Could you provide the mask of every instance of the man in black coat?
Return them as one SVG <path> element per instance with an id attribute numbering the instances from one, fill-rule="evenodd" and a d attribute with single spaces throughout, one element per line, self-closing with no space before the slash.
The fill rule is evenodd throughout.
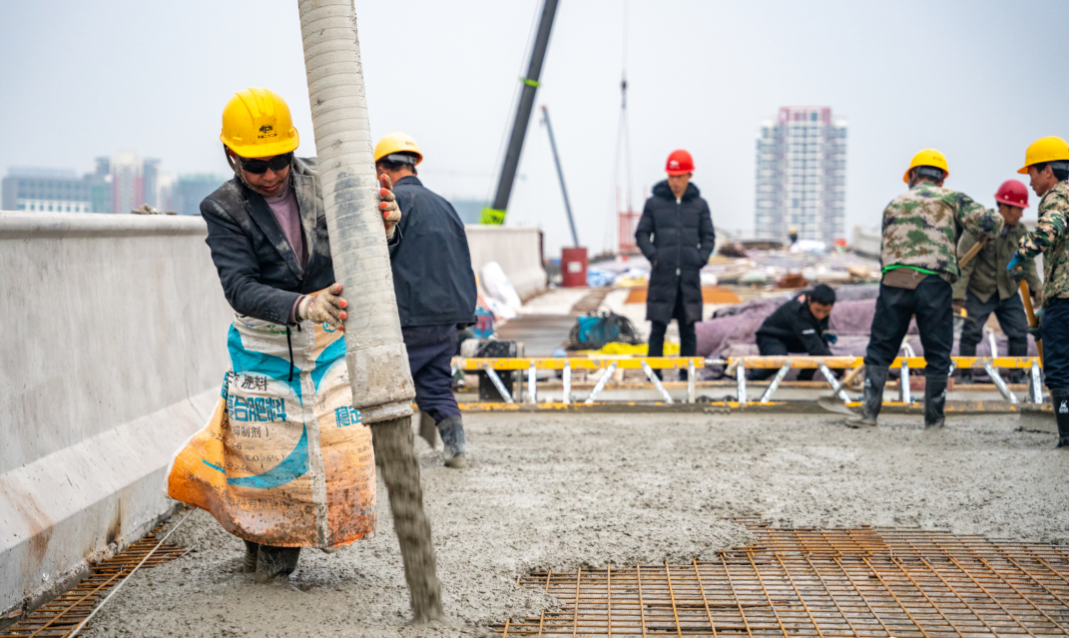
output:
<path id="1" fill-rule="evenodd" d="M 829 318 L 836 299 L 835 290 L 825 285 L 818 285 L 811 291 L 804 293 L 782 305 L 762 323 L 756 334 L 760 356 L 780 356 L 792 353 L 804 353 L 814 356 L 833 356 L 828 343 L 838 340 L 836 334 L 828 332 Z M 752 380 L 762 380 L 775 375 L 776 369 L 753 369 L 748 376 Z M 806 369 L 799 373 L 798 380 L 812 380 L 816 369 Z"/>
<path id="2" fill-rule="evenodd" d="M 652 322 L 648 353 L 651 357 L 663 355 L 664 338 L 669 321 L 676 319 L 680 331 L 681 356 L 695 356 L 697 347 L 694 323 L 702 319 L 702 297 L 700 270 L 707 263 L 715 243 L 715 233 L 708 204 L 700 196 L 698 188 L 690 182 L 694 165 L 690 154 L 683 149 L 670 154 L 666 167 L 667 179 L 654 186 L 653 195 L 646 202 L 635 236 L 637 245 L 652 265 L 647 298 L 647 319 Z"/>
<path id="3" fill-rule="evenodd" d="M 476 285 L 463 223 L 449 202 L 423 186 L 417 175 L 416 165 L 421 162 L 422 156 L 414 140 L 404 133 L 391 133 L 378 143 L 374 152 L 378 174 L 391 180 L 403 216 L 394 237 L 388 242 L 399 315 L 420 411 L 433 419 L 443 442 L 446 467 L 465 467 L 465 438 L 460 410 L 452 391 L 451 361 L 457 349 L 457 328 L 475 323 Z"/>

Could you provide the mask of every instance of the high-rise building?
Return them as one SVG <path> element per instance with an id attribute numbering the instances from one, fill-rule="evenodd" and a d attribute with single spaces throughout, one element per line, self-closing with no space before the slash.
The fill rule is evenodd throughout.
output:
<path id="1" fill-rule="evenodd" d="M 10 211 L 87 213 L 92 211 L 91 186 L 88 176 L 80 179 L 73 170 L 34 168 L 13 168 L 9 169 L 9 174 L 0 181 L 0 209 Z"/>
<path id="2" fill-rule="evenodd" d="M 229 179 L 229 177 L 206 174 L 180 175 L 171 187 L 171 209 L 182 215 L 189 215 L 200 216 L 199 208 L 201 201 Z"/>
<path id="3" fill-rule="evenodd" d="M 145 166 L 143 161 L 133 150 L 124 150 L 113 156 L 110 161 L 110 171 L 113 201 L 112 206 L 112 212 L 119 214 L 126 214 L 146 203 L 144 183 L 144 170 Z"/>
<path id="4" fill-rule="evenodd" d="M 94 161 L 95 168 L 93 173 L 87 176 L 90 183 L 90 196 L 92 204 L 92 212 L 109 214 L 113 212 L 113 198 L 110 171 L 110 157 L 97 157 Z"/>
<path id="5" fill-rule="evenodd" d="M 158 188 L 160 175 L 159 170 L 160 160 L 156 159 L 144 159 L 142 164 L 143 202 L 155 208 L 160 208 Z"/>
<path id="6" fill-rule="evenodd" d="M 755 234 L 761 238 L 785 238 L 791 227 L 796 227 L 800 239 L 820 240 L 830 245 L 835 239 L 845 237 L 845 178 L 847 123 L 844 118 L 834 118 L 831 107 L 782 107 L 775 122 L 763 121 L 756 142 L 756 189 Z"/>

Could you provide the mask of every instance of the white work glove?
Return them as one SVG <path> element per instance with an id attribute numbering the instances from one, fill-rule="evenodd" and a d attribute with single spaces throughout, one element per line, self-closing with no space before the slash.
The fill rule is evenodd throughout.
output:
<path id="1" fill-rule="evenodd" d="M 396 202 L 396 198 L 392 190 L 392 182 L 388 175 L 382 175 L 380 178 L 381 188 L 379 192 L 380 200 L 379 206 L 383 216 L 387 240 L 392 239 L 397 225 L 401 218 L 401 212 Z"/>
<path id="2" fill-rule="evenodd" d="M 345 330 L 342 321 L 347 318 L 347 314 L 344 310 L 348 304 L 340 295 L 342 288 L 342 284 L 334 284 L 319 294 L 306 296 L 301 299 L 297 309 L 298 319 L 306 319 L 316 323 L 326 323 L 336 329 Z"/>

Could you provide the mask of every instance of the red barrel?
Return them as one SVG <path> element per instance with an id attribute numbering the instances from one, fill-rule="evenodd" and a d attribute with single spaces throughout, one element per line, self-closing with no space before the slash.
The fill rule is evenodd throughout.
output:
<path id="1" fill-rule="evenodd" d="M 588 261 L 586 247 L 576 247 L 574 248 L 563 248 L 561 263 L 562 283 L 563 287 L 583 287 L 587 286 L 587 269 Z"/>

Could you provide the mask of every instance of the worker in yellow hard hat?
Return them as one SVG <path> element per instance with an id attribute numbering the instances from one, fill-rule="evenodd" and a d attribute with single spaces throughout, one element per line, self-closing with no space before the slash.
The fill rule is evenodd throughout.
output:
<path id="1" fill-rule="evenodd" d="M 452 390 L 451 360 L 458 352 L 458 329 L 475 323 L 476 287 L 464 225 L 450 203 L 424 186 L 417 175 L 423 156 L 415 139 L 404 133 L 391 133 L 380 140 L 373 151 L 378 174 L 392 185 L 403 216 L 394 236 L 388 243 L 392 265 L 393 281 L 402 331 L 416 392 L 416 402 L 422 412 L 420 434 L 434 447 L 436 429 L 442 440 L 445 466 L 459 469 L 466 465 L 466 443 L 461 414 Z"/>
<path id="2" fill-rule="evenodd" d="M 1051 393 L 1059 434 L 1058 448 L 1069 448 L 1069 230 L 1069 143 L 1061 137 L 1046 137 L 1033 142 L 1026 150 L 1025 164 L 1017 172 L 1029 175 L 1031 187 L 1041 199 L 1038 209 L 1039 218 L 1035 228 L 1020 239 L 1017 252 L 1006 268 L 1019 280 L 1025 276 L 1024 263 L 1039 254 L 1043 253 L 1044 283 L 1042 294 L 1043 310 L 1039 336 L 1043 345 L 1045 382 Z"/>
<path id="3" fill-rule="evenodd" d="M 950 356 L 953 343 L 952 286 L 959 274 L 956 252 L 957 227 L 962 227 L 978 237 L 995 237 L 1002 228 L 1003 220 L 998 213 L 988 210 L 965 194 L 944 188 L 943 183 L 950 173 L 945 156 L 936 149 L 924 149 L 914 155 L 903 177 L 910 190 L 895 198 L 883 211 L 881 252 L 882 278 L 865 358 L 865 381 L 862 414 L 847 421 L 849 427 L 870 427 L 876 425 L 890 364 L 897 355 L 912 319 L 916 318 L 926 361 L 925 378 L 925 428 L 943 427 L 947 380 L 951 364 Z"/>
<path id="4" fill-rule="evenodd" d="M 227 475 L 220 487 L 186 501 L 208 510 L 246 543 L 244 570 L 254 572 L 257 582 L 266 582 L 295 570 L 301 546 L 351 542 L 366 530 L 331 530 L 323 515 L 305 516 L 311 505 L 287 504 L 286 488 L 276 493 L 277 486 L 291 486 L 290 497 L 313 498 L 313 484 L 331 472 L 329 454 L 310 455 L 309 446 L 327 446 L 334 440 L 316 430 L 314 443 L 308 435 L 309 421 L 319 423 L 336 416 L 350 442 L 370 438 L 353 407 L 348 383 L 326 372 L 338 363 L 344 369 L 344 341 L 340 341 L 347 305 L 336 282 L 316 160 L 294 157 L 300 141 L 286 102 L 277 94 L 265 88 L 250 88 L 237 92 L 224 106 L 220 139 L 235 176 L 202 201 L 200 208 L 208 228 L 207 240 L 226 298 L 237 314 L 228 342 L 233 368 L 224 387 L 223 422 L 232 424 L 219 433 L 228 456 L 219 464 L 204 463 Z M 367 468 L 370 449 L 354 448 L 342 441 L 333 453 L 353 463 L 348 471 L 374 473 L 373 460 Z M 379 191 L 386 235 L 391 237 L 401 216 L 392 193 L 385 187 Z M 361 512 L 358 490 L 338 490 L 329 506 Z M 289 431 L 296 447 L 278 454 L 249 454 L 269 441 L 286 439 Z M 329 415 L 308 412 L 321 409 L 323 386 L 330 386 Z M 179 479 L 170 492 L 197 494 L 196 489 L 183 490 Z M 253 487 L 259 496 L 249 497 Z"/>

